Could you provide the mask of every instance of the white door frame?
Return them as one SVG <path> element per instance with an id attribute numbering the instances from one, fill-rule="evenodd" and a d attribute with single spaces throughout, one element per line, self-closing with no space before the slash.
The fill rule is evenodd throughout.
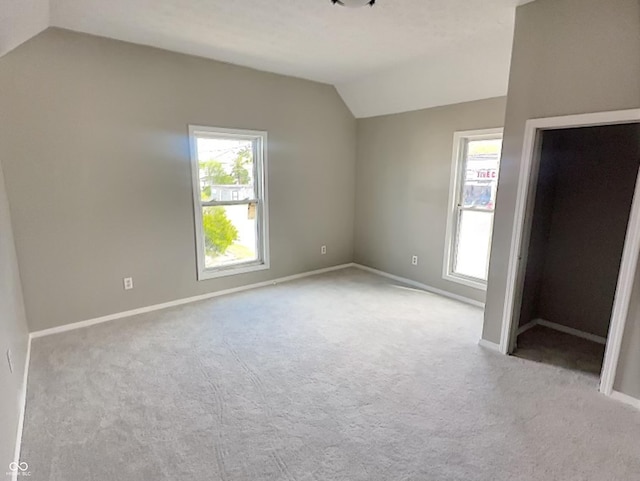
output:
<path id="1" fill-rule="evenodd" d="M 517 327 L 513 321 L 522 296 L 522 274 L 526 264 L 528 249 L 528 243 L 539 167 L 542 131 L 580 127 L 634 123 L 640 123 L 640 109 L 627 110 L 531 119 L 526 121 L 515 210 L 515 216 L 511 240 L 500 344 L 500 352 L 507 354 L 514 349 Z M 636 269 L 640 248 L 640 172 L 639 172 L 629 218 L 612 312 L 599 390 L 606 395 L 612 394 L 615 377 Z"/>

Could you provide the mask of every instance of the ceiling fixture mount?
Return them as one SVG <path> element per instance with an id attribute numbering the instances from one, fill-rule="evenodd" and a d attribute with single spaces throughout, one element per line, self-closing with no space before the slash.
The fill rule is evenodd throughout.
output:
<path id="1" fill-rule="evenodd" d="M 373 6 L 376 2 L 376 0 L 330 0 L 334 5 L 337 4 L 346 7 L 352 8 L 366 6 L 366 5 Z"/>

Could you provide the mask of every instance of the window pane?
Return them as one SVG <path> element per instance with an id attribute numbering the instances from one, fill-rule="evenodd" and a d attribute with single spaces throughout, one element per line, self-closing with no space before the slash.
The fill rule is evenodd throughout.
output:
<path id="1" fill-rule="evenodd" d="M 241 204 L 239 205 L 204 207 L 202 214 L 205 243 L 205 268 L 211 268 L 244 262 L 249 262 L 258 260 L 256 204 Z"/>
<path id="2" fill-rule="evenodd" d="M 244 139 L 234 139 L 197 137 L 197 150 L 199 166 L 200 189 L 202 201 L 226 201 L 252 199 L 256 198 L 254 176 L 253 141 Z"/>
<path id="3" fill-rule="evenodd" d="M 502 141 L 501 139 L 491 139 L 487 140 L 471 140 L 466 143 L 465 172 L 461 199 L 463 207 L 470 207 L 488 210 L 494 209 Z"/>
<path id="4" fill-rule="evenodd" d="M 454 271 L 455 273 L 473 278 L 487 280 L 488 262 L 493 219 L 493 213 L 487 212 L 480 212 L 460 210 Z"/>

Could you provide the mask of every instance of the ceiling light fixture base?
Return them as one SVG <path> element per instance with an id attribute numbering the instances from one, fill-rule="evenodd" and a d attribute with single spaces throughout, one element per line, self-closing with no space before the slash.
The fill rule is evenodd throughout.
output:
<path id="1" fill-rule="evenodd" d="M 367 5 L 373 7 L 377 0 L 330 0 L 334 5 L 338 5 L 351 8 L 362 7 Z"/>

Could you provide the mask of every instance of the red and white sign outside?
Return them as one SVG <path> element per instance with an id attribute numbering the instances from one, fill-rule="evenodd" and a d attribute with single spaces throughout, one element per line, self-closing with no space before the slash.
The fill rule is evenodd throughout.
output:
<path id="1" fill-rule="evenodd" d="M 498 169 L 467 169 L 466 174 L 466 180 L 493 180 L 497 179 L 498 175 Z"/>

